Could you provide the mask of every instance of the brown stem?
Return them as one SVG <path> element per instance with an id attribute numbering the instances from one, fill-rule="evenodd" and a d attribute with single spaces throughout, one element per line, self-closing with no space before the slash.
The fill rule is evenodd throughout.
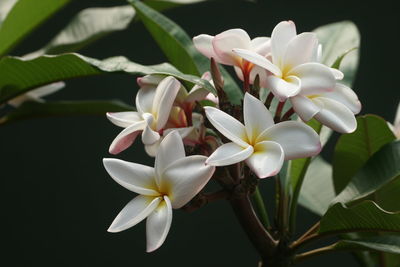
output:
<path id="1" fill-rule="evenodd" d="M 250 201 L 249 196 L 246 196 L 242 198 L 234 198 L 230 200 L 230 203 L 236 216 L 251 242 L 258 252 L 262 257 L 273 257 L 277 243 L 263 226 L 256 214 L 252 206 Z"/>
<path id="2" fill-rule="evenodd" d="M 320 225 L 320 222 L 318 222 L 315 224 L 310 228 L 299 238 L 295 241 L 293 243 L 291 247 L 296 247 L 296 245 L 303 242 L 303 240 L 304 240 L 311 235 L 314 234 L 315 231 L 317 231 Z"/>
<path id="3" fill-rule="evenodd" d="M 336 251 L 338 250 L 334 248 L 338 244 L 336 243 L 333 244 L 325 247 L 323 247 L 309 251 L 299 254 L 296 255 L 294 260 L 296 264 L 297 263 L 307 259 L 311 257 L 323 254 L 330 252 Z"/>
<path id="4" fill-rule="evenodd" d="M 273 93 L 271 92 L 270 92 L 267 97 L 266 101 L 265 102 L 265 106 L 269 109 L 271 104 L 274 97 Z"/>
<path id="5" fill-rule="evenodd" d="M 293 107 L 289 109 L 282 117 L 281 121 L 286 121 L 290 119 L 290 118 L 295 112 L 293 108 Z"/>
<path id="6" fill-rule="evenodd" d="M 242 70 L 243 78 L 244 93 L 245 92 L 249 92 L 250 94 L 250 72 L 248 71 Z"/>
<path id="7" fill-rule="evenodd" d="M 287 101 L 282 101 L 284 102 L 279 102 L 276 110 L 274 119 L 275 123 L 277 123 L 281 121 L 281 114 L 284 106 L 286 102 Z"/>

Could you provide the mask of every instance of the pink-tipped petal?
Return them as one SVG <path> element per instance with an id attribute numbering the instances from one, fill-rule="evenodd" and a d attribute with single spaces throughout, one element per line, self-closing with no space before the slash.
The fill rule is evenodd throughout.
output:
<path id="1" fill-rule="evenodd" d="M 222 134 L 226 137 L 240 146 L 246 147 L 249 145 L 242 139 L 247 139 L 247 136 L 245 128 L 240 122 L 231 116 L 224 112 L 216 108 L 210 107 L 204 107 L 207 117 L 211 124 Z"/>
<path id="2" fill-rule="evenodd" d="M 251 140 L 255 140 L 258 136 L 262 132 L 273 125 L 274 125 L 274 121 L 272 115 L 262 102 L 248 93 L 246 93 L 244 97 L 244 108 L 243 110 L 245 127 L 248 139 Z"/>
<path id="3" fill-rule="evenodd" d="M 220 60 L 216 54 L 215 55 L 214 49 L 212 43 L 214 36 L 211 36 L 206 34 L 203 34 L 196 36 L 193 38 L 193 42 L 196 49 L 205 56 L 209 58 L 213 58 L 218 62 L 220 62 Z"/>
<path id="4" fill-rule="evenodd" d="M 232 143 L 228 143 L 224 144 L 216 149 L 208 158 L 206 162 L 208 164 L 214 166 L 225 166 L 234 164 L 243 161 L 249 157 L 253 152 L 253 148 L 252 146 L 248 146 L 244 148 L 236 144 L 231 142 Z"/>
<path id="5" fill-rule="evenodd" d="M 292 121 L 285 121 L 287 122 L 282 122 L 275 125 L 266 130 L 262 135 L 261 140 L 269 140 L 277 143 L 283 148 L 285 160 L 314 156 L 318 154 L 321 149 L 321 145 L 319 136 L 312 128 L 305 124 L 300 122 Z"/>
<path id="6" fill-rule="evenodd" d="M 141 121 L 130 126 L 121 131 L 113 141 L 109 149 L 109 153 L 113 154 L 117 154 L 123 151 L 132 145 L 136 138 L 139 133 L 146 127 L 146 123 L 143 121 Z"/>
<path id="7" fill-rule="evenodd" d="M 151 197 L 139 195 L 130 201 L 120 212 L 116 217 L 107 231 L 110 232 L 119 232 L 127 229 L 135 225 L 140 222 L 148 216 L 157 208 L 159 204 L 162 199 L 161 197 Z"/>
<path id="8" fill-rule="evenodd" d="M 341 103 L 335 100 L 329 98 L 323 97 L 318 97 L 313 99 L 314 103 L 315 103 L 321 107 L 321 111 L 316 114 L 314 118 L 331 129 L 340 133 L 349 133 L 354 132 L 357 127 L 357 122 L 353 113 L 351 110 Z"/>
<path id="9" fill-rule="evenodd" d="M 155 172 L 153 168 L 143 165 L 129 162 L 117 159 L 109 158 L 104 158 L 103 163 L 105 168 L 111 177 L 119 184 L 127 189 L 131 191 L 142 195 L 153 196 L 158 196 L 157 188 L 154 177 L 155 176 Z"/>
<path id="10" fill-rule="evenodd" d="M 250 45 L 251 39 L 245 31 L 241 29 L 232 29 L 223 32 L 217 35 L 213 38 L 212 43 L 214 50 L 218 57 L 221 63 L 227 65 L 240 65 L 241 59 L 235 54 L 231 50 L 235 48 L 250 49 Z"/>
<path id="11" fill-rule="evenodd" d="M 154 251 L 160 247 L 164 242 L 171 226 L 172 218 L 172 208 L 171 203 L 168 197 L 164 195 L 163 199 L 164 199 L 152 213 L 148 217 L 146 221 L 146 235 L 147 247 L 146 251 L 150 252 Z"/>
<path id="12" fill-rule="evenodd" d="M 253 172 L 260 178 L 264 178 L 276 175 L 280 170 L 283 164 L 284 158 L 284 153 L 282 147 L 277 143 L 269 141 L 264 141 L 257 144 L 254 148 L 255 152 L 247 159 L 246 158 L 246 163 Z"/>
<path id="13" fill-rule="evenodd" d="M 290 100 L 294 110 L 299 116 L 303 121 L 308 121 L 312 119 L 320 110 L 321 108 L 312 102 L 312 100 L 305 96 L 301 95 L 296 95 L 298 96 L 291 97 Z"/>
<path id="14" fill-rule="evenodd" d="M 170 200 L 174 209 L 179 209 L 190 201 L 207 183 L 215 171 L 215 167 L 205 164 L 206 157 L 198 155 L 185 157 L 169 165 L 162 175 L 162 185 Z"/>
<path id="15" fill-rule="evenodd" d="M 295 24 L 291 21 L 283 21 L 275 26 L 271 35 L 271 43 L 272 59 L 274 64 L 282 68 L 284 56 L 288 45 L 291 39 L 293 39 L 296 35 L 296 29 Z"/>
<path id="16" fill-rule="evenodd" d="M 115 125 L 125 128 L 135 123 L 142 121 L 143 119 L 138 112 L 131 112 L 127 111 L 129 112 L 109 112 L 106 114 L 108 119 Z"/>

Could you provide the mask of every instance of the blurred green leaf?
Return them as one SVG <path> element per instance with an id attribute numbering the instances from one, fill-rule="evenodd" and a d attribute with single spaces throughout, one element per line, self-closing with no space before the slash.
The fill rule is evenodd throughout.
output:
<path id="1" fill-rule="evenodd" d="M 319 40 L 322 45 L 322 57 L 321 62 L 331 67 L 336 61 L 339 58 L 348 51 L 355 48 L 359 48 L 360 44 L 360 34 L 355 24 L 350 21 L 343 21 L 326 25 L 319 27 L 312 32 L 316 33 Z M 340 69 L 344 74 L 344 78 L 342 82 L 346 85 L 351 87 L 354 81 L 358 67 L 359 59 L 359 49 L 355 49 L 346 55 L 341 62 Z"/>
<path id="2" fill-rule="evenodd" d="M 26 102 L 16 109 L 10 112 L 5 116 L 0 119 L 0 124 L 3 124 L 23 120 L 37 118 L 60 116 L 94 115 L 105 115 L 106 112 L 116 112 L 133 110 L 134 108 L 119 101 L 106 101 L 100 100 L 98 101 L 71 101 L 49 102 L 42 103 L 36 102 Z"/>
<path id="3" fill-rule="evenodd" d="M 400 254 L 400 236 L 392 235 L 384 235 L 382 236 L 375 236 L 365 237 L 354 240 L 340 240 L 333 248 L 340 250 L 369 250 L 385 252 L 392 253 Z"/>
<path id="4" fill-rule="evenodd" d="M 334 202 L 340 202 L 344 203 L 360 199 L 369 195 L 392 181 L 397 177 L 400 176 L 400 141 L 395 141 L 384 146 L 370 158 L 351 180 L 341 193 L 334 199 Z M 398 195 L 392 195 L 393 198 L 399 199 Z"/>
<path id="5" fill-rule="evenodd" d="M 335 188 L 337 193 L 343 190 L 350 180 L 372 155 L 384 145 L 396 139 L 395 137 L 384 119 L 374 115 L 357 116 L 357 127 L 356 131 L 350 134 L 345 134 L 340 137 L 335 147 L 333 159 L 333 176 Z"/>
<path id="6" fill-rule="evenodd" d="M 147 66 L 141 65 L 130 61 L 124 57 L 114 57 L 103 60 L 99 60 L 87 57 L 77 54 L 65 54 L 56 56 L 44 56 L 29 60 L 17 57 L 5 57 L 0 60 L 0 103 L 4 103 L 8 100 L 37 87 L 57 81 L 65 80 L 78 77 L 96 75 L 111 72 L 124 72 L 137 75 L 155 74 L 170 75 L 180 79 L 203 87 L 211 92 L 215 93 L 214 87 L 207 81 L 195 76 L 183 74 L 167 63 L 157 65 Z"/>
<path id="7" fill-rule="evenodd" d="M 305 176 L 299 198 L 299 204 L 313 212 L 318 215 L 322 216 L 328 209 L 330 204 L 335 197 L 335 195 L 332 178 L 332 166 L 320 157 L 315 157 L 317 158 L 313 159 L 309 167 Z"/>
<path id="8" fill-rule="evenodd" d="M 0 26 L 10 11 L 17 1 L 18 0 L 4 0 L 0 1 Z"/>
<path id="9" fill-rule="evenodd" d="M 209 70 L 210 61 L 196 50 L 191 39 L 181 27 L 166 17 L 138 0 L 129 0 L 147 29 L 171 63 L 179 70 L 183 72 L 195 75 L 199 75 Z M 230 75 L 221 67 L 221 72 L 224 77 L 224 88 L 231 102 L 235 104 L 239 104 L 242 97 L 242 93 Z"/>
<path id="10" fill-rule="evenodd" d="M 38 1 L 26 0 L 19 0 L 14 6 L 8 14 L 6 18 L 0 26 L 0 57 L 9 51 L 19 42 L 38 26 L 69 2 L 69 0 L 42 0 Z"/>
<path id="11" fill-rule="evenodd" d="M 326 213 L 322 218 L 320 223 L 319 234 L 338 234 L 352 232 L 372 231 L 389 232 L 400 232 L 400 212 L 389 212 L 384 210 L 372 201 L 365 201 L 356 205 L 349 207 L 342 203 L 337 203 L 330 207 Z"/>
<path id="12" fill-rule="evenodd" d="M 109 33 L 127 28 L 135 15 L 134 9 L 129 4 L 124 6 L 87 8 L 81 11 L 70 21 L 68 25 L 51 40 L 46 46 L 39 50 L 26 56 L 28 57 L 36 57 L 45 54 L 54 54 L 77 51 Z"/>

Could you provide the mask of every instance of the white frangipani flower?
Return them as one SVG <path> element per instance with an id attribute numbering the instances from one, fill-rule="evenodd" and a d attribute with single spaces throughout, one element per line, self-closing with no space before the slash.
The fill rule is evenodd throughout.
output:
<path id="1" fill-rule="evenodd" d="M 207 159 L 207 164 L 215 166 L 223 166 L 245 161 L 252 171 L 260 178 L 268 177 L 277 174 L 280 170 L 284 160 L 313 156 L 319 153 L 321 149 L 319 137 L 312 128 L 303 123 L 291 121 L 282 122 L 275 125 L 271 114 L 262 102 L 246 92 L 244 99 L 244 125 L 234 118 L 224 112 L 212 107 L 205 107 L 207 117 L 211 123 L 219 132 L 232 141 L 221 146 Z"/>
<path id="2" fill-rule="evenodd" d="M 160 139 L 160 133 L 168 120 L 170 112 L 176 96 L 181 86 L 180 82 L 170 75 L 161 81 L 156 88 L 151 86 L 147 87 L 142 87 L 138 92 L 136 98 L 136 104 L 137 112 L 127 112 L 107 113 L 108 119 L 113 123 L 118 126 L 125 128 L 114 140 L 109 149 L 110 154 L 117 154 L 129 147 L 134 141 L 139 133 L 142 132 L 142 141 L 145 146 L 152 145 Z"/>
<path id="3" fill-rule="evenodd" d="M 270 53 L 271 47 L 270 38 L 266 37 L 258 37 L 251 40 L 246 31 L 239 29 L 231 29 L 214 36 L 203 34 L 193 37 L 194 45 L 199 52 L 209 58 L 214 58 L 216 62 L 226 65 L 233 66 L 239 78 L 243 80 L 245 75 L 249 76 L 250 82 L 251 84 L 253 82 L 256 75 L 259 74 L 262 80 L 265 76 L 265 71 L 264 71 L 253 64 L 243 59 L 232 51 L 233 48 L 239 48 L 251 51 L 263 57 Z"/>
<path id="4" fill-rule="evenodd" d="M 291 21 L 282 21 L 274 29 L 271 36 L 271 54 L 266 57 L 261 56 L 253 51 L 239 47 L 233 47 L 233 52 L 244 59 L 267 70 L 268 74 L 264 84 L 262 86 L 271 90 L 274 95 L 281 101 L 283 101 L 290 97 L 297 95 L 302 90 L 307 90 L 332 91 L 335 85 L 335 75 L 341 76 L 339 71 L 332 71 L 329 67 L 317 62 L 318 58 L 318 40 L 315 33 L 307 32 L 297 35 L 295 24 Z"/>
<path id="5" fill-rule="evenodd" d="M 8 104 L 14 107 L 18 107 L 25 102 L 30 101 L 39 102 L 43 102 L 45 101 L 41 98 L 43 97 L 56 92 L 65 87 L 65 83 L 63 82 L 57 82 L 39 87 L 28 92 L 24 94 L 18 96 L 8 101 Z"/>
<path id="6" fill-rule="evenodd" d="M 155 166 L 154 168 L 117 159 L 107 158 L 103 160 L 104 165 L 107 171 L 114 180 L 122 186 L 129 190 L 139 194 L 124 207 L 114 220 L 108 230 L 110 232 L 119 232 L 127 229 L 147 218 L 146 226 L 147 246 L 147 252 L 153 251 L 160 247 L 164 242 L 169 231 L 172 219 L 172 209 L 179 209 L 191 200 L 206 184 L 214 173 L 215 167 L 205 165 L 206 157 L 197 155 L 185 157 L 185 152 L 181 138 L 178 133 L 172 132 L 165 137 L 161 144 L 155 159 Z"/>

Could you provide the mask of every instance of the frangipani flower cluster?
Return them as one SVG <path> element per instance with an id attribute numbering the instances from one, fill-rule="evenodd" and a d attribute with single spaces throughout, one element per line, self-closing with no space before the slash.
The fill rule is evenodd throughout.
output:
<path id="1" fill-rule="evenodd" d="M 256 180 L 278 175 L 285 160 L 316 156 L 321 150 L 319 135 L 302 121 L 286 121 L 290 116 L 282 117 L 279 110 L 272 115 L 267 105 L 254 96 L 255 76 L 259 77 L 260 85 L 269 90 L 280 102 L 281 108 L 288 99 L 293 109 L 304 122 L 314 118 L 338 132 L 353 132 L 356 127 L 355 114 L 360 111 L 361 106 L 355 93 L 348 87 L 336 81 L 343 79 L 343 73 L 320 63 L 322 49 L 315 34 L 305 33 L 297 35 L 294 22 L 286 21 L 278 24 L 273 31 L 271 37 L 259 37 L 252 39 L 242 29 L 233 29 L 214 36 L 204 34 L 194 37 L 194 45 L 201 53 L 217 62 L 234 67 L 244 86 L 243 106 L 234 106 L 219 103 L 227 103 L 226 94 L 219 94 L 221 100 L 196 84 L 189 92 L 174 76 L 150 75 L 138 78 L 139 90 L 136 96 L 136 111 L 106 114 L 110 121 L 124 129 L 113 141 L 109 150 L 111 154 L 117 154 L 131 146 L 139 134 L 148 154 L 155 157 L 155 168 L 115 159 L 104 159 L 105 168 L 114 180 L 126 188 L 138 194 L 120 213 L 109 228 L 109 232 L 118 232 L 133 226 L 147 217 L 147 251 L 156 250 L 164 241 L 170 228 L 172 217 L 172 208 L 178 209 L 190 204 L 190 200 L 200 193 L 210 179 L 214 178 L 232 193 L 242 180 L 248 179 L 245 173 L 255 174 Z M 215 172 L 226 177 L 213 176 L 217 167 L 236 165 L 235 178 L 230 167 L 225 172 Z M 212 78 L 219 74 L 214 70 L 213 75 L 207 72 L 200 77 L 213 83 Z M 200 102 L 205 99 L 213 101 L 213 106 L 204 106 Z M 220 82 L 224 77 L 217 77 Z"/>
<path id="2" fill-rule="evenodd" d="M 195 47 L 207 57 L 214 57 L 217 62 L 228 65 L 232 65 L 243 68 L 254 69 L 254 64 L 265 70 L 263 72 L 257 71 L 260 76 L 261 86 L 270 90 L 273 95 L 283 102 L 289 99 L 295 111 L 303 121 L 308 121 L 313 118 L 336 131 L 343 133 L 353 132 L 356 128 L 355 114 L 360 113 L 361 105 L 353 90 L 337 81 L 343 79 L 343 73 L 320 63 L 322 49 L 315 34 L 308 32 L 297 35 L 295 24 L 291 21 L 283 21 L 274 28 L 270 38 L 256 38 L 258 46 L 266 49 L 256 49 L 251 47 L 243 31 L 238 29 L 227 31 L 213 38 L 206 35 L 200 35 L 194 38 Z M 243 74 L 248 73 L 243 70 Z"/>

